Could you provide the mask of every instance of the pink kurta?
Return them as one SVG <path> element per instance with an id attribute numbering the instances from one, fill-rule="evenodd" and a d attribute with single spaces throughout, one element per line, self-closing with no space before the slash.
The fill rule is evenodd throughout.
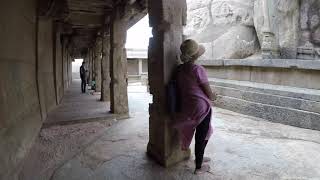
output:
<path id="1" fill-rule="evenodd" d="M 188 149 L 190 145 L 196 128 L 204 119 L 209 113 L 211 109 L 211 102 L 200 86 L 202 84 L 208 83 L 207 75 L 205 70 L 202 66 L 190 63 L 188 63 L 181 66 L 177 74 L 177 78 L 178 92 L 181 98 L 181 112 L 177 113 L 174 126 L 178 131 L 180 135 L 182 149 Z M 210 126 L 207 135 L 206 140 L 208 140 L 213 133 L 213 129 L 210 122 Z"/>

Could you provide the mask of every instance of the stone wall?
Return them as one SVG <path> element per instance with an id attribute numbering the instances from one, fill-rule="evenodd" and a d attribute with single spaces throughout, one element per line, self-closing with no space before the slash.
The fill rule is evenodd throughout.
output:
<path id="1" fill-rule="evenodd" d="M 198 63 L 203 65 L 207 69 L 209 80 L 213 90 L 218 94 L 218 99 L 214 105 L 237 112 L 265 119 L 270 121 L 309 129 L 320 130 L 320 87 L 318 82 L 320 77 L 320 60 L 277 59 L 250 59 L 236 60 L 211 60 L 199 61 Z"/>
<path id="2" fill-rule="evenodd" d="M 56 100 L 54 82 L 54 74 L 53 70 L 54 70 L 53 47 L 53 39 L 52 32 L 53 28 L 51 20 L 44 19 L 40 19 L 38 26 L 38 81 L 41 106 L 41 110 L 43 119 L 46 119 L 47 113 L 51 111 L 56 105 Z"/>
<path id="3" fill-rule="evenodd" d="M 67 61 L 62 61 L 67 58 L 66 47 L 63 51 L 64 59 L 62 57 L 62 47 L 58 30 L 55 23 L 48 19 L 36 17 L 36 1 L 11 0 L 2 2 L 0 8 L 0 40 L 1 38 L 0 50 L 0 89 L 0 179 L 8 179 L 13 180 L 18 179 L 18 173 L 23 161 L 34 141 L 46 116 L 55 106 L 60 100 L 69 81 L 70 84 L 71 64 L 71 58 Z"/>
<path id="4" fill-rule="evenodd" d="M 34 140 L 39 131 L 41 124 L 41 119 L 39 102 L 36 77 L 36 18 L 36 1 L 13 0 L 11 1 L 2 1 L 0 8 L 0 37 L 1 41 L 0 48 L 0 79 L 0 157 L 0 179 L 15 179 L 13 178 L 8 178 L 7 175 L 13 174 Z"/>
<path id="5" fill-rule="evenodd" d="M 128 60 L 127 62 L 128 72 L 128 76 L 133 75 L 139 75 L 139 64 L 138 60 Z"/>

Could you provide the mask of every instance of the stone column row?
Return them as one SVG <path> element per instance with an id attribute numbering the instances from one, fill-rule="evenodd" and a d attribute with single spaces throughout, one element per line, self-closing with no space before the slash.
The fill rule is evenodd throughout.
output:
<path id="1" fill-rule="evenodd" d="M 128 117 L 128 106 L 127 83 L 127 62 L 125 46 L 126 39 L 127 25 L 127 21 L 120 16 L 121 11 L 115 11 L 112 19 L 112 23 L 110 29 L 110 33 L 105 33 L 97 37 L 94 47 L 90 48 L 87 53 L 88 61 L 87 66 L 89 77 L 89 83 L 93 80 L 95 80 L 96 86 L 96 91 L 101 93 L 101 101 L 110 101 L 110 112 L 116 114 L 121 115 L 121 117 Z"/>

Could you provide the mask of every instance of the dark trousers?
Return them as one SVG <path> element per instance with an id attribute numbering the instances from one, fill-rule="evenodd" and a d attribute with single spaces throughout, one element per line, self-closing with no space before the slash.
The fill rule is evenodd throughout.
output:
<path id="1" fill-rule="evenodd" d="M 195 140 L 195 157 L 196 169 L 200 169 L 202 165 L 204 153 L 208 141 L 206 140 L 205 140 L 209 129 L 211 116 L 211 109 L 210 111 L 203 121 L 196 127 Z"/>
<path id="2" fill-rule="evenodd" d="M 82 93 L 85 93 L 86 91 L 86 82 L 85 78 L 83 79 L 81 79 L 81 87 Z"/>

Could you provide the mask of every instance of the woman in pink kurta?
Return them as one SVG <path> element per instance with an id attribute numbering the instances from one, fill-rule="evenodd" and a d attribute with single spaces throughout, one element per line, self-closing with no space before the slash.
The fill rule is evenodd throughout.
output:
<path id="1" fill-rule="evenodd" d="M 195 159 L 196 167 L 195 172 L 196 174 L 208 171 L 210 170 L 209 165 L 202 165 L 203 161 L 209 161 L 209 158 L 203 158 L 205 148 L 208 141 L 213 132 L 211 124 L 211 100 L 214 100 L 214 95 L 211 90 L 208 81 L 207 75 L 205 69 L 201 66 L 193 63 L 205 52 L 204 46 L 198 45 L 194 40 L 185 40 L 180 47 L 182 53 L 181 58 L 183 64 L 178 68 L 176 76 L 178 93 L 180 97 L 181 111 L 176 116 L 176 121 L 175 128 L 179 131 L 182 149 L 187 150 L 191 143 L 195 130 L 195 153 L 196 161 Z"/>

